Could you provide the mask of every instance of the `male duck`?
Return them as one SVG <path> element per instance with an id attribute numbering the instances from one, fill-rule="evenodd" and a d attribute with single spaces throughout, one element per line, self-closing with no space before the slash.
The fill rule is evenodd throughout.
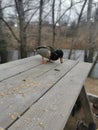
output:
<path id="1" fill-rule="evenodd" d="M 41 55 L 42 57 L 42 62 L 43 64 L 47 64 L 48 62 L 45 62 L 44 58 L 48 58 L 50 63 L 52 61 L 54 61 L 60 59 L 60 63 L 63 63 L 63 51 L 60 49 L 54 50 L 52 47 L 48 46 L 40 46 L 36 48 L 37 53 Z"/>

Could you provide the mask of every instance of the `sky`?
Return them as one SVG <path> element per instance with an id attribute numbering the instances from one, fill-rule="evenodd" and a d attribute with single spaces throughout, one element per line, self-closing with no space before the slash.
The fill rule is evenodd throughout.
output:
<path id="1" fill-rule="evenodd" d="M 76 19 L 77 19 L 78 15 L 76 14 L 79 14 L 81 7 L 81 5 L 83 5 L 83 3 L 82 1 L 82 4 L 77 4 L 77 5 L 72 8 L 71 11 L 66 13 L 66 15 L 64 15 L 63 19 L 65 20 L 69 18 L 70 16 L 70 21 L 72 21 Z M 62 9 L 61 13 L 62 15 L 66 8 L 68 8 L 70 5 L 70 0 L 62 0 L 63 4 L 62 5 Z M 4 13 L 6 17 L 10 14 L 14 14 L 14 8 L 6 8 L 4 11 Z M 14 2 L 14 0 L 3 0 L 3 6 L 7 5 L 6 6 L 10 4 L 8 3 L 13 4 Z M 58 0 L 56 0 L 56 9 L 55 10 L 57 13 L 55 13 L 55 22 L 58 16 L 58 7 L 57 9 L 59 3 Z M 44 14 L 49 11 L 51 3 L 49 4 L 47 4 L 44 9 Z M 37 19 L 38 21 L 38 16 L 37 18 L 38 14 L 38 11 L 36 15 L 34 16 L 36 17 L 33 17 L 32 21 L 35 21 Z M 47 20 L 51 21 L 50 18 L 51 20 L 51 15 L 47 17 Z M 30 14 L 28 14 L 28 17 L 31 16 L 32 12 L 32 10 Z M 79 2 L 80 0 L 74 0 L 74 2 Z M 87 6 L 85 9 L 86 12 L 87 8 Z M 94 2 L 98 0 L 93 0 Z M 38 0 L 35 1 L 38 2 Z M 83 1 L 85 1 L 83 0 L 82 0 Z"/>

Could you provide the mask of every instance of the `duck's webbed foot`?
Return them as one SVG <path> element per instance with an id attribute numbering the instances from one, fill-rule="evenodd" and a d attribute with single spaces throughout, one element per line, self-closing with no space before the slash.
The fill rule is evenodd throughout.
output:
<path id="1" fill-rule="evenodd" d="M 42 64 L 48 64 L 48 62 L 46 61 L 42 61 Z"/>
<path id="2" fill-rule="evenodd" d="M 44 57 L 42 57 L 42 64 L 48 64 L 48 62 L 44 60 Z"/>
<path id="3" fill-rule="evenodd" d="M 50 59 L 46 62 L 54 63 L 54 61 Z"/>

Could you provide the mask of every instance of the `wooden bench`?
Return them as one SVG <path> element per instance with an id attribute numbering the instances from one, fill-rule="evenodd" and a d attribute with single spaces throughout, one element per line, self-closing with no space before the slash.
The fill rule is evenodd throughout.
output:
<path id="1" fill-rule="evenodd" d="M 25 59 L 12 62 L 2 65 L 0 65 L 0 120 L 0 127 L 7 130 L 63 130 L 68 120 L 74 106 L 78 97 L 79 96 L 80 96 L 83 107 L 84 110 L 86 123 L 89 124 L 90 122 L 94 122 L 85 90 L 84 85 L 85 80 L 87 77 L 92 65 L 88 63 L 81 62 L 69 60 L 65 60 L 63 64 L 60 64 L 58 61 L 54 63 L 50 63 L 46 65 L 42 64 L 41 63 L 41 57 L 39 56 L 36 56 L 28 58 Z"/>

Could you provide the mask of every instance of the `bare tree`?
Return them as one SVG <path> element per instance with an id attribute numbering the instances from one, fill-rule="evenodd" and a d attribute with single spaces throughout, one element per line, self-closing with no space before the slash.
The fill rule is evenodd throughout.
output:
<path id="1" fill-rule="evenodd" d="M 0 0 L 0 51 L 1 63 L 3 63 L 7 62 L 7 43 L 5 39 L 5 35 L 3 29 L 3 24 L 2 20 L 3 16 L 2 7 L 2 0 Z"/>
<path id="2" fill-rule="evenodd" d="M 53 36 L 52 45 L 54 48 L 55 40 L 55 33 L 56 35 L 55 28 L 56 27 L 55 20 L 55 0 L 53 0 L 52 3 L 52 25 L 53 33 L 52 38 Z"/>
<path id="3" fill-rule="evenodd" d="M 72 54 L 73 47 L 75 46 L 75 42 L 77 41 L 73 40 L 76 38 L 74 37 L 78 38 L 78 33 L 79 25 L 81 21 L 81 17 L 82 17 L 85 6 L 86 6 L 87 0 L 85 0 L 83 3 L 82 7 L 81 8 L 80 13 L 76 13 L 78 14 L 78 18 L 76 26 L 74 22 L 73 25 L 71 26 L 73 26 L 71 30 L 72 30 L 71 34 L 72 32 L 72 41 L 71 50 L 70 48 L 68 59 L 70 59 Z M 74 28 L 73 29 L 73 27 L 74 27 Z M 73 36 L 73 34 L 74 34 L 74 35 Z"/>
<path id="4" fill-rule="evenodd" d="M 19 28 L 20 34 L 19 32 L 20 40 L 20 46 L 21 58 L 23 58 L 27 57 L 27 52 L 26 47 L 27 43 L 27 39 L 25 27 L 25 15 L 24 11 L 23 0 L 15 0 L 16 8 L 18 14 L 19 22 L 19 26 L 20 30 Z"/>
<path id="5" fill-rule="evenodd" d="M 81 9 L 78 19 L 77 26 L 78 29 L 80 23 L 83 12 L 87 2 L 87 0 L 84 0 L 84 2 Z"/>
<path id="6" fill-rule="evenodd" d="M 2 7 L 1 3 L 2 5 L 2 0 L 0 0 L 0 41 L 2 39 L 3 35 L 3 28 L 2 30 L 3 24 L 1 19 L 3 16 Z"/>
<path id="7" fill-rule="evenodd" d="M 44 1 L 42 0 L 40 0 L 39 15 L 39 21 L 38 34 L 38 38 L 37 45 L 39 46 L 41 43 L 41 37 L 42 25 L 42 20 L 43 8 Z"/>
<path id="8" fill-rule="evenodd" d="M 26 13 L 29 11 L 31 11 L 31 8 L 29 9 L 26 8 L 26 10 L 24 9 L 26 5 L 26 2 L 32 2 L 29 0 L 24 1 L 22 0 L 15 0 L 15 5 L 11 4 L 11 5 L 9 4 L 8 6 L 8 4 L 3 7 L 2 9 L 6 9 L 10 7 L 15 7 L 15 9 L 16 7 L 15 12 L 18 14 L 16 18 L 19 24 L 19 37 L 16 32 L 15 34 L 14 28 L 11 27 L 8 22 L 4 17 L 1 17 L 2 22 L 3 21 L 10 31 L 15 40 L 20 44 L 20 58 L 24 58 L 27 57 L 27 32 L 26 32 L 30 22 L 32 19 L 32 18 L 38 10 L 39 7 L 35 8 L 37 7 L 34 8 L 35 11 L 30 12 L 32 13 L 29 19 L 27 21 L 26 18 Z"/>
<path id="9" fill-rule="evenodd" d="M 92 23 L 92 15 L 91 17 L 92 9 L 92 4 L 93 0 L 89 0 L 88 3 L 87 16 L 87 43 L 88 45 L 86 49 L 85 50 L 85 54 L 84 61 L 93 62 L 94 50 L 94 45 L 92 44 L 94 44 L 93 40 L 93 36 Z M 88 47 L 88 51 L 87 49 Z"/>
<path id="10" fill-rule="evenodd" d="M 61 7 L 62 3 L 61 0 L 59 0 L 59 4 L 58 11 L 58 17 L 62 16 L 61 15 Z M 57 23 L 59 23 L 59 37 L 61 34 L 61 20 Z"/>

